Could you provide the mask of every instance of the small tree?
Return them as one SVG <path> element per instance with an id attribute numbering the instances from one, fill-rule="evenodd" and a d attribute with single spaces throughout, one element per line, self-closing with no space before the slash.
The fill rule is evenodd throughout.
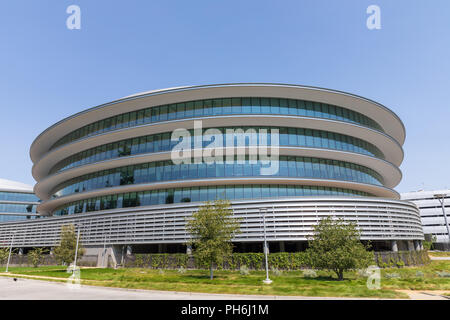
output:
<path id="1" fill-rule="evenodd" d="M 193 213 L 192 218 L 188 220 L 186 227 L 192 238 L 188 245 L 192 246 L 194 255 L 197 261 L 209 266 L 210 272 L 210 279 L 213 280 L 213 268 L 214 264 L 218 265 L 223 263 L 224 258 L 230 256 L 232 252 L 233 246 L 231 241 L 236 234 L 240 232 L 240 226 L 239 219 L 233 218 L 233 212 L 229 201 L 219 200 L 213 202 L 206 202 L 197 212 Z"/>
<path id="2" fill-rule="evenodd" d="M 422 243 L 424 250 L 432 250 L 434 247 L 434 243 L 438 242 L 437 241 L 437 239 L 436 235 L 432 235 L 429 241 L 426 240 L 422 242 Z"/>
<path id="3" fill-rule="evenodd" d="M 55 259 L 61 264 L 69 264 L 73 262 L 75 258 L 76 245 L 77 241 L 77 233 L 73 224 L 68 225 L 64 225 L 61 227 L 60 242 L 59 246 L 55 247 L 54 252 Z M 81 258 L 85 251 L 80 241 L 78 246 L 78 250 L 77 259 Z M 81 240 L 81 234 L 80 237 Z"/>
<path id="4" fill-rule="evenodd" d="M 42 260 L 43 256 L 47 251 L 46 249 L 42 248 L 35 248 L 28 253 L 28 257 L 30 258 L 32 264 L 34 268 L 38 267 Z"/>
<path id="5" fill-rule="evenodd" d="M 338 280 L 343 280 L 345 271 L 353 269 L 359 269 L 368 267 L 374 260 L 374 253 L 366 250 L 369 249 L 360 242 L 360 234 L 355 223 L 345 223 L 342 219 L 334 220 L 330 217 L 323 219 L 315 226 L 313 239 L 309 241 L 309 249 L 307 249 L 307 253 L 310 263 L 313 268 L 330 270 L 336 273 Z"/>
<path id="6" fill-rule="evenodd" d="M 9 248 L 0 248 L 0 265 L 5 264 L 6 264 L 8 258 L 9 252 Z"/>

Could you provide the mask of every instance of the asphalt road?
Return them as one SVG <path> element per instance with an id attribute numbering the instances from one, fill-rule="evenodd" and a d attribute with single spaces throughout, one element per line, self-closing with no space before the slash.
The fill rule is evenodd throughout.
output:
<path id="1" fill-rule="evenodd" d="M 17 281 L 9 277 L 0 277 L 0 300 L 34 300 L 38 299 L 47 300 L 245 300 L 249 299 L 254 300 L 284 300 L 288 299 L 303 300 L 313 300 L 334 299 L 344 300 L 344 298 L 304 297 L 267 296 L 255 295 L 208 294 L 204 293 L 193 293 L 162 291 L 144 290 L 136 290 L 87 286 L 71 287 L 64 283 L 18 278 Z"/>

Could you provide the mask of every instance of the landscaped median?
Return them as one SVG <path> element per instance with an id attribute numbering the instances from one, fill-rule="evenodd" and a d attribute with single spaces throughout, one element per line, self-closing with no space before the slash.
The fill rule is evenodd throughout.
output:
<path id="1" fill-rule="evenodd" d="M 427 265 L 418 267 L 388 268 L 381 270 L 381 290 L 371 290 L 367 288 L 367 277 L 361 272 L 353 271 L 345 273 L 345 280 L 338 282 L 332 272 L 318 271 L 312 272 L 308 270 L 286 271 L 276 274 L 272 272 L 269 277 L 274 281 L 271 285 L 266 285 L 261 282 L 265 277 L 264 271 L 254 271 L 250 270 L 247 274 L 241 271 L 218 270 L 214 279 L 210 281 L 207 270 L 173 269 L 158 270 L 145 268 L 125 268 L 117 269 L 81 268 L 81 274 L 82 284 L 110 287 L 191 292 L 241 294 L 282 295 L 336 297 L 406 298 L 409 296 L 397 290 L 437 290 L 444 291 L 446 295 L 450 295 L 450 278 L 448 274 L 450 270 L 450 261 L 434 261 Z M 63 266 L 45 266 L 36 268 L 28 267 L 11 267 L 9 276 L 26 277 L 44 280 L 65 281 L 70 275 Z"/>
<path id="2" fill-rule="evenodd" d="M 443 257 L 448 258 L 446 257 L 450 258 L 450 252 L 448 251 L 429 251 L 428 253 L 430 257 Z"/>

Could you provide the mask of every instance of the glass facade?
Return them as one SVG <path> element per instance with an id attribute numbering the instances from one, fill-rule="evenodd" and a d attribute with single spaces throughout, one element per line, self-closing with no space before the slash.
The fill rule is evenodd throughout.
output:
<path id="1" fill-rule="evenodd" d="M 38 202 L 39 198 L 35 195 L 30 193 L 24 193 L 10 192 L 0 191 L 0 201 L 5 201 L 26 202 Z"/>
<path id="2" fill-rule="evenodd" d="M 257 184 L 253 185 L 238 185 L 195 187 L 179 188 L 127 193 L 111 195 L 82 200 L 65 205 L 54 211 L 54 215 L 58 216 L 72 214 L 120 208 L 188 202 L 209 201 L 220 199 L 236 200 L 249 199 L 260 199 L 272 197 L 318 196 L 372 196 L 371 194 L 359 191 L 347 189 L 310 186 L 276 185 L 264 185 Z"/>
<path id="3" fill-rule="evenodd" d="M 56 142 L 51 148 L 52 149 L 67 143 L 91 136 L 119 129 L 153 123 L 163 122 L 173 120 L 215 116 L 219 115 L 248 114 L 246 115 L 259 114 L 286 115 L 330 119 L 352 123 L 368 127 L 383 132 L 381 126 L 373 120 L 362 114 L 342 107 L 328 104 L 309 101 L 279 98 L 241 97 L 234 98 L 224 98 L 193 101 L 152 107 L 122 114 L 98 121 L 85 126 L 66 135 Z"/>
<path id="4" fill-rule="evenodd" d="M 95 147 L 76 154 L 61 161 L 53 167 L 50 173 L 58 172 L 79 166 L 97 162 L 126 156 L 149 153 L 170 151 L 179 141 L 171 141 L 171 132 L 152 135 L 137 137 Z M 265 129 L 269 133 L 273 129 L 279 129 L 279 146 L 312 147 L 346 151 L 358 153 L 384 159 L 382 152 L 375 146 L 363 140 L 353 137 L 332 132 L 311 129 L 295 128 L 271 127 L 239 127 L 245 131 L 252 129 L 259 133 L 261 129 Z M 227 137 L 226 130 L 233 130 L 238 128 L 233 127 L 229 128 L 214 128 L 220 130 L 223 134 L 223 145 L 226 145 Z M 251 143 L 250 139 L 245 139 L 246 147 Z M 210 140 L 202 142 L 205 148 L 210 142 Z M 237 144 L 238 134 L 234 134 L 235 145 Z M 267 144 L 271 145 L 270 134 L 268 134 L 268 139 Z M 192 148 L 194 148 L 194 139 L 191 139 Z M 190 129 L 191 137 L 193 137 L 194 132 Z M 203 133 L 208 129 L 204 128 Z"/>
<path id="5" fill-rule="evenodd" d="M 0 213 L 36 213 L 36 209 L 37 205 L 29 204 L 18 204 L 4 203 L 0 203 Z"/>
<path id="6" fill-rule="evenodd" d="M 9 192 L 4 191 L 0 191 L 0 222 L 5 222 L 16 221 L 21 220 L 32 219 L 36 218 L 36 214 L 37 204 L 39 201 L 38 197 L 31 193 Z M 23 215 L 5 214 L 8 213 L 28 213 L 31 215 Z"/>
<path id="7" fill-rule="evenodd" d="M 17 215 L 0 215 L 0 223 L 3 222 L 8 222 L 26 220 L 40 218 L 37 216 Z"/>
<path id="8" fill-rule="evenodd" d="M 262 163 L 253 164 L 248 160 L 248 155 L 246 160 L 240 163 L 236 160 L 231 163 L 215 163 L 209 164 L 203 163 L 195 164 L 193 158 L 191 164 L 174 165 L 171 160 L 147 163 L 104 170 L 72 179 L 56 187 L 53 197 L 58 197 L 80 192 L 123 185 L 168 181 L 173 180 L 186 180 L 208 178 L 241 177 L 256 177 L 261 176 Z M 279 167 L 277 174 L 264 177 L 285 177 L 326 179 L 350 181 L 378 185 L 382 185 L 382 178 L 378 173 L 366 167 L 342 161 L 306 157 L 280 156 L 278 161 Z"/>

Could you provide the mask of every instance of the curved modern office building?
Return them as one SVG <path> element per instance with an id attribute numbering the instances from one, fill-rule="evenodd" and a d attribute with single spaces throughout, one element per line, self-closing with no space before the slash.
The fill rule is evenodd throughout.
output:
<path id="1" fill-rule="evenodd" d="M 34 219 L 39 216 L 36 210 L 39 200 L 33 193 L 33 187 L 19 182 L 4 179 L 0 179 L 0 222 L 18 221 L 30 219 Z"/>
<path id="2" fill-rule="evenodd" d="M 265 84 L 227 84 L 175 88 L 152 91 L 131 96 L 80 112 L 55 124 L 38 136 L 31 146 L 32 172 L 37 182 L 33 191 L 43 201 L 37 209 L 48 218 L 15 226 L 25 233 L 23 245 L 54 246 L 61 224 L 74 223 L 81 227 L 85 245 L 127 245 L 139 250 L 167 252 L 180 251 L 189 236 L 185 229 L 185 220 L 204 200 L 231 199 L 235 215 L 242 217 L 241 233 L 235 240 L 238 250 L 251 250 L 262 241 L 262 214 L 266 212 L 267 234 L 271 250 L 297 250 L 302 248 L 317 221 L 329 215 L 356 222 L 362 231 L 362 240 L 371 240 L 376 249 L 419 248 L 423 235 L 418 208 L 413 204 L 399 200 L 399 194 L 393 189 L 401 180 L 400 165 L 403 159 L 402 145 L 405 139 L 405 130 L 401 121 L 392 111 L 373 101 L 351 94 L 325 89 L 293 85 Z M 6 232 L 8 225 L 0 225 L 0 232 Z"/>

